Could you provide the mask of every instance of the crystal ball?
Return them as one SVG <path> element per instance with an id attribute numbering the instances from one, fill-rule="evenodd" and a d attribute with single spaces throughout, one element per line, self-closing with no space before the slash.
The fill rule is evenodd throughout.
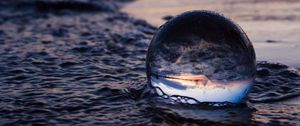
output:
<path id="1" fill-rule="evenodd" d="M 186 12 L 171 19 L 161 26 L 154 36 L 148 48 L 146 64 L 149 87 L 153 89 L 160 96 L 167 98 L 182 98 L 178 101 L 194 104 L 197 103 L 206 102 L 221 103 L 225 102 L 234 103 L 240 103 L 245 101 L 254 82 L 256 70 L 256 59 L 254 49 L 250 41 L 244 31 L 236 24 L 231 20 L 217 13 L 209 11 L 193 11 Z"/>

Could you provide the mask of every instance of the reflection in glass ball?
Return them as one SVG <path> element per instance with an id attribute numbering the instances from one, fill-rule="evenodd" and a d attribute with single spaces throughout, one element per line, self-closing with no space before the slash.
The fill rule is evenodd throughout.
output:
<path id="1" fill-rule="evenodd" d="M 152 40 L 148 50 L 147 59 L 147 74 L 150 87 L 156 89 L 156 93 L 161 96 L 168 98 L 182 98 L 179 101 L 193 104 L 201 102 L 222 102 L 239 103 L 245 100 L 253 84 L 256 67 L 256 61 L 254 49 L 250 41 L 241 28 L 228 19 L 216 13 L 207 11 L 194 11 L 184 13 L 170 20 L 160 28 Z"/>

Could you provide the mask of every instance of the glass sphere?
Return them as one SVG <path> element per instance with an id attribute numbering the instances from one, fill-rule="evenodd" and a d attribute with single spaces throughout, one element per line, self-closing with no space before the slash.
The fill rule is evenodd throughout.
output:
<path id="1" fill-rule="evenodd" d="M 183 98 L 182 102 L 192 103 L 211 102 L 222 102 L 239 103 L 245 100 L 253 84 L 256 70 L 256 61 L 254 49 L 250 41 L 242 29 L 230 20 L 214 12 L 206 11 L 192 11 L 181 14 L 170 20 L 161 26 L 153 38 L 148 49 L 146 65 L 147 67 L 147 75 L 150 87 L 156 89 L 156 93 L 167 98 L 174 97 L 179 97 Z M 188 101 L 192 99 L 195 101 Z"/>

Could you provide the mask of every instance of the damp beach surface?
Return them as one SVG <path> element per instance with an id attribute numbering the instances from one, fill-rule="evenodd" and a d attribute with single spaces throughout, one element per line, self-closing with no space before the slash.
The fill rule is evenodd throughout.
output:
<path id="1" fill-rule="evenodd" d="M 275 63 L 271 60 L 260 58 L 256 70 L 257 75 L 253 88 L 249 95 L 248 103 L 249 107 L 243 105 L 233 108 L 200 108 L 196 106 L 166 104 L 144 93 L 144 87 L 147 83 L 145 62 L 147 49 L 157 27 L 148 23 L 141 18 L 132 16 L 119 9 L 135 4 L 129 1 L 99 1 L 77 0 L 73 1 L 63 0 L 48 0 L 44 1 L 26 0 L 27 1 L 18 0 L 14 1 L 0 1 L 0 8 L 0 125 L 300 125 L 300 107 L 299 102 L 300 88 L 300 77 L 297 65 L 291 64 L 285 62 Z M 271 40 L 284 40 L 277 34 L 273 36 L 264 36 Z M 264 42 L 266 39 L 261 39 L 265 45 L 282 44 L 286 42 Z M 255 37 L 254 33 L 249 32 L 249 38 Z M 294 38 L 292 34 L 283 38 Z M 237 20 L 248 34 L 246 28 Z M 256 42 L 261 42 L 252 40 L 255 47 Z"/>

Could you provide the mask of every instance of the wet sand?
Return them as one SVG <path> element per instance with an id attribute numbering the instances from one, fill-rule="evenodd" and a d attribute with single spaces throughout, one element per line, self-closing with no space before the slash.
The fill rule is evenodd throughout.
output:
<path id="1" fill-rule="evenodd" d="M 257 56 L 257 60 L 265 60 L 273 62 L 278 62 L 292 66 L 300 69 L 300 23 L 300 1 L 296 0 L 281 1 L 279 0 L 264 0 L 260 1 L 254 0 L 228 0 L 224 1 L 212 0 L 170 0 L 166 1 L 156 0 L 138 0 L 124 7 L 121 11 L 127 12 L 136 17 L 144 19 L 148 22 L 158 27 L 165 22 L 164 18 L 175 16 L 183 12 L 193 10 L 210 10 L 219 12 L 230 18 L 242 27 L 253 43 Z"/>

